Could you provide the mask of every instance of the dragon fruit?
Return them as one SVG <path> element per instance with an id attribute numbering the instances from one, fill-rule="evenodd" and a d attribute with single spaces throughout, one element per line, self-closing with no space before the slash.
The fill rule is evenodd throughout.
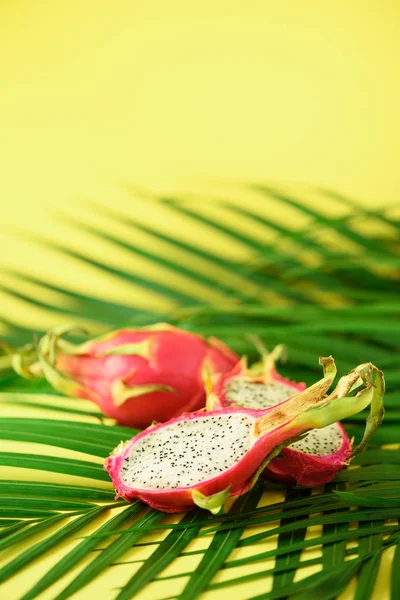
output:
<path id="1" fill-rule="evenodd" d="M 224 376 L 218 374 L 209 378 L 206 384 L 208 389 L 207 408 L 211 410 L 233 406 L 241 406 L 247 408 L 263 410 L 275 406 L 281 402 L 302 391 L 308 386 L 303 382 L 297 383 L 283 377 L 276 371 L 276 361 L 286 355 L 286 347 L 282 345 L 276 346 L 272 352 L 268 353 L 261 344 L 256 342 L 262 354 L 262 361 L 256 363 L 248 370 L 246 357 L 242 358 L 231 371 Z"/>
<path id="2" fill-rule="evenodd" d="M 233 407 L 210 412 L 199 411 L 195 413 L 182 415 L 165 423 L 154 425 L 127 442 L 122 442 L 105 461 L 105 468 L 111 477 L 118 496 L 130 501 L 137 498 L 157 509 L 168 512 L 178 512 L 198 506 L 205 508 L 216 514 L 222 510 L 227 499 L 241 495 L 251 488 L 268 462 L 280 452 L 282 448 L 309 430 L 315 428 L 321 428 L 360 411 L 371 404 L 371 414 L 361 446 L 365 443 L 382 418 L 383 379 L 381 373 L 370 363 L 361 365 L 339 381 L 338 385 L 330 395 L 325 396 L 336 374 L 336 369 L 333 358 L 319 359 L 324 369 L 324 377 L 315 384 L 282 403 L 263 411 Z M 361 386 L 354 398 L 345 396 L 357 383 Z"/>
<path id="3" fill-rule="evenodd" d="M 338 421 L 321 429 L 311 430 L 304 438 L 284 448 L 279 456 L 270 461 L 263 474 L 268 478 L 277 482 L 297 484 L 309 487 L 322 485 L 332 480 L 337 472 L 343 468 L 352 451 L 351 442 L 342 425 Z M 216 375 L 210 383 L 207 404 L 209 410 L 233 406 L 263 410 L 277 405 L 306 387 L 304 383 L 296 383 L 282 377 L 276 370 L 275 362 L 287 352 L 284 346 L 279 345 L 269 354 L 261 348 L 262 362 L 255 365 L 249 370 L 244 359 L 228 374 Z"/>
<path id="4" fill-rule="evenodd" d="M 104 414 L 115 419 L 121 424 L 141 429 L 149 426 L 154 420 L 162 422 L 186 412 L 197 410 L 205 406 L 204 373 L 228 372 L 240 359 L 220 341 L 213 337 L 207 341 L 201 337 L 163 323 L 153 326 L 136 329 L 123 329 L 79 345 L 74 345 L 61 338 L 64 333 L 71 332 L 70 328 L 61 327 L 52 330 L 40 340 L 37 352 L 42 373 L 54 388 L 70 396 L 88 399 L 96 403 Z M 30 372 L 37 371 L 37 365 L 30 365 Z"/>

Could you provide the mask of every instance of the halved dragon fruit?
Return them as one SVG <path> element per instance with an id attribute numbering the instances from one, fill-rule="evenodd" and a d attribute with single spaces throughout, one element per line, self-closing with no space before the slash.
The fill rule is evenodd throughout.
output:
<path id="1" fill-rule="evenodd" d="M 309 487 L 322 485 L 332 480 L 337 472 L 344 467 L 352 451 L 351 442 L 342 425 L 338 421 L 321 429 L 312 430 L 300 440 L 284 448 L 279 456 L 270 461 L 263 474 L 271 480 L 284 483 L 295 483 Z M 209 410 L 221 409 L 231 406 L 250 408 L 261 410 L 278 405 L 306 387 L 305 383 L 296 383 L 282 377 L 276 370 L 276 361 L 285 354 L 286 348 L 280 344 L 270 353 L 262 350 L 262 361 L 248 370 L 245 359 L 235 367 L 231 373 L 216 375 L 213 382 L 209 382 L 209 390 L 207 405 Z"/>
<path id="2" fill-rule="evenodd" d="M 324 369 L 324 377 L 315 384 L 275 407 L 263 411 L 241 408 L 231 408 L 210 412 L 200 412 L 182 415 L 165 423 L 152 426 L 132 439 L 119 445 L 105 462 L 105 467 L 111 477 L 118 495 L 129 501 L 138 498 L 155 508 L 168 512 L 178 512 L 199 506 L 217 514 L 222 509 L 227 498 L 239 496 L 247 491 L 255 482 L 267 463 L 292 441 L 311 429 L 323 427 L 362 410 L 370 404 L 373 409 L 362 444 L 367 440 L 382 418 L 382 402 L 384 386 L 382 375 L 371 363 L 361 365 L 340 380 L 338 385 L 330 395 L 325 396 L 336 374 L 336 369 L 333 358 L 319 359 Z M 362 387 L 354 397 L 345 397 L 357 381 Z"/>
<path id="3" fill-rule="evenodd" d="M 70 396 L 89 399 L 96 403 L 104 414 L 125 425 L 141 429 L 149 426 L 154 420 L 162 422 L 186 412 L 197 410 L 205 406 L 204 373 L 229 372 L 240 359 L 216 338 L 206 339 L 167 324 L 161 324 L 135 329 L 122 329 L 76 346 L 62 339 L 63 334 L 70 332 L 72 328 L 62 327 L 53 329 L 41 339 L 38 346 L 39 370 L 54 388 Z M 38 364 L 23 367 L 31 374 L 38 373 Z"/>
<path id="4" fill-rule="evenodd" d="M 262 360 L 248 368 L 246 356 L 242 358 L 229 373 L 214 376 L 205 381 L 208 390 L 207 403 L 207 408 L 211 410 L 233 406 L 239 406 L 259 410 L 263 410 L 275 406 L 308 387 L 304 382 L 295 382 L 285 378 L 276 371 L 276 362 L 285 356 L 287 348 L 283 345 L 278 345 L 269 354 L 258 340 L 257 345 L 261 353 Z"/>

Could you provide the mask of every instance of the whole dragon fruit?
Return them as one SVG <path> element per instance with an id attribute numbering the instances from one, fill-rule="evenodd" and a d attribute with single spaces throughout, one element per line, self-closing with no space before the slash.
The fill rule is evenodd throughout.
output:
<path id="1" fill-rule="evenodd" d="M 337 472 L 343 468 L 352 451 L 351 441 L 341 424 L 337 422 L 320 429 L 314 429 L 301 439 L 284 448 L 279 456 L 270 461 L 263 474 L 271 480 L 284 483 L 295 483 L 309 487 L 322 485 L 332 480 Z M 255 365 L 249 370 L 243 359 L 229 374 L 217 374 L 209 384 L 209 393 L 207 401 L 208 411 L 234 406 L 263 410 L 277 405 L 305 388 L 305 383 L 296 383 L 282 377 L 276 370 L 275 362 L 287 352 L 284 346 L 279 345 L 269 354 L 262 351 L 263 361 Z"/>
<path id="2" fill-rule="evenodd" d="M 120 444 L 105 462 L 105 467 L 111 477 L 118 495 L 129 501 L 138 498 L 157 509 L 169 512 L 178 512 L 198 506 L 205 508 L 216 514 L 222 509 L 227 498 L 239 496 L 249 490 L 269 461 L 289 443 L 311 429 L 323 427 L 362 410 L 371 404 L 371 415 L 367 422 L 367 428 L 360 447 L 364 445 L 382 418 L 382 402 L 384 386 L 382 375 L 371 363 L 361 365 L 340 380 L 338 385 L 330 395 L 325 396 L 336 374 L 334 360 L 330 357 L 319 361 L 324 367 L 323 379 L 279 405 L 263 411 L 241 408 L 227 408 L 217 411 L 186 414 L 162 424 L 152 426 L 129 441 Z M 354 397 L 345 396 L 357 382 L 362 386 Z"/>
<path id="3" fill-rule="evenodd" d="M 164 323 L 138 329 L 122 329 L 79 345 L 74 345 L 64 340 L 62 335 L 72 330 L 64 327 L 53 329 L 40 340 L 38 347 L 39 362 L 42 373 L 54 388 L 70 396 L 88 399 L 96 403 L 104 414 L 115 419 L 121 424 L 142 429 L 149 426 L 153 421 L 163 422 L 184 412 L 194 411 L 205 406 L 204 374 L 230 371 L 240 359 L 216 338 L 206 339 Z M 37 372 L 37 365 L 30 365 L 29 370 Z"/>

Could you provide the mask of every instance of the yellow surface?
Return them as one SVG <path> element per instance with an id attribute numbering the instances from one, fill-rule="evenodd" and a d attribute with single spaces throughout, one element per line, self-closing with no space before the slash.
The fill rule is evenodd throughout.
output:
<path id="1" fill-rule="evenodd" d="M 90 198 L 141 218 L 207 246 L 207 231 L 182 229 L 181 221 L 164 210 L 155 214 L 150 202 L 134 198 L 125 187 L 130 181 L 155 190 L 218 189 L 224 180 L 264 180 L 275 183 L 288 182 L 305 191 L 308 185 L 327 186 L 364 200 L 369 207 L 397 202 L 400 191 L 398 160 L 400 152 L 399 5 L 391 0 L 322 2 L 309 0 L 294 2 L 251 1 L 155 2 L 88 0 L 53 1 L 5 0 L 0 4 L 0 196 L 1 200 L 0 267 L 14 267 L 64 283 L 74 289 L 94 291 L 105 298 L 122 299 L 135 306 L 165 307 L 165 302 L 154 294 L 132 293 L 132 287 L 43 249 L 27 239 L 26 231 L 41 233 L 102 255 L 94 241 L 73 231 L 60 217 L 60 210 L 101 221 L 83 202 Z M 43 327 L 54 323 L 46 314 L 0 293 L 1 311 L 18 324 Z M 129 567 L 115 567 L 75 598 L 109 600 L 119 577 L 123 580 L 132 572 Z M 5 598 L 12 600 L 56 560 L 53 554 L 7 584 Z M 171 595 L 171 582 L 153 585 L 138 598 L 145 600 Z M 262 582 L 234 588 L 237 600 L 268 590 Z M 388 553 L 374 600 L 386 600 Z M 222 237 L 217 251 L 243 257 L 243 248 L 226 244 Z M 130 259 L 123 252 L 107 251 L 107 260 L 127 266 Z M 232 594 L 228 589 L 204 595 L 205 600 L 220 599 Z M 146 261 L 135 261 L 137 272 L 148 273 L 150 268 Z M 329 204 L 326 212 L 340 211 L 338 204 Z M 146 236 L 139 236 L 135 242 L 146 247 Z M 43 600 L 53 598 L 53 590 L 43 594 Z M 178 567 L 190 571 L 195 562 Z M 266 208 L 275 216 L 273 201 Z M 115 229 L 123 237 L 124 226 Z M 211 292 L 197 289 L 198 296 Z M 228 191 L 238 201 L 240 194 Z"/>

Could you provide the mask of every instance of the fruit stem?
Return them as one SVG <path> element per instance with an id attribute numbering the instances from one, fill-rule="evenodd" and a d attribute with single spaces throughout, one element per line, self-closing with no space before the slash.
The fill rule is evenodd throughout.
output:
<path id="1" fill-rule="evenodd" d="M 311 429 L 313 426 L 308 426 L 309 418 L 309 412 L 313 406 L 322 402 L 326 402 L 324 396 L 331 385 L 336 375 L 337 371 L 335 363 L 332 357 L 321 357 L 319 361 L 323 368 L 324 374 L 323 378 L 308 388 L 285 401 L 270 409 L 261 417 L 256 422 L 255 431 L 255 435 L 263 435 L 280 427 L 288 426 L 294 429 L 299 423 L 300 429 Z M 307 412 L 307 419 L 303 424 L 301 417 Z"/>
<path id="2" fill-rule="evenodd" d="M 372 396 L 370 413 L 366 421 L 366 425 L 363 437 L 359 445 L 355 447 L 350 457 L 352 457 L 364 450 L 370 438 L 374 432 L 379 426 L 383 420 L 384 414 L 383 399 L 385 391 L 385 382 L 383 373 L 375 367 L 375 379 L 372 390 Z"/>
<path id="3" fill-rule="evenodd" d="M 278 360 L 282 361 L 286 361 L 287 357 L 287 347 L 282 344 L 277 345 L 270 353 L 262 340 L 256 335 L 248 334 L 250 335 L 246 335 L 246 339 L 254 345 L 260 356 L 261 360 L 253 364 L 250 371 L 262 377 L 264 383 L 270 383 L 272 380 L 273 371 L 275 370 L 276 363 Z"/>
<path id="4" fill-rule="evenodd" d="M 364 448 L 373 433 L 381 423 L 384 415 L 383 400 L 385 389 L 385 384 L 383 374 L 379 369 L 370 363 L 359 366 L 340 380 L 334 392 L 320 402 L 317 406 L 313 406 L 295 419 L 294 426 L 313 428 L 321 428 L 356 414 L 370 406 L 370 414 L 367 419 L 365 431 L 361 442 L 351 455 L 352 457 Z M 354 396 L 346 396 L 361 378 L 365 386 Z"/>

